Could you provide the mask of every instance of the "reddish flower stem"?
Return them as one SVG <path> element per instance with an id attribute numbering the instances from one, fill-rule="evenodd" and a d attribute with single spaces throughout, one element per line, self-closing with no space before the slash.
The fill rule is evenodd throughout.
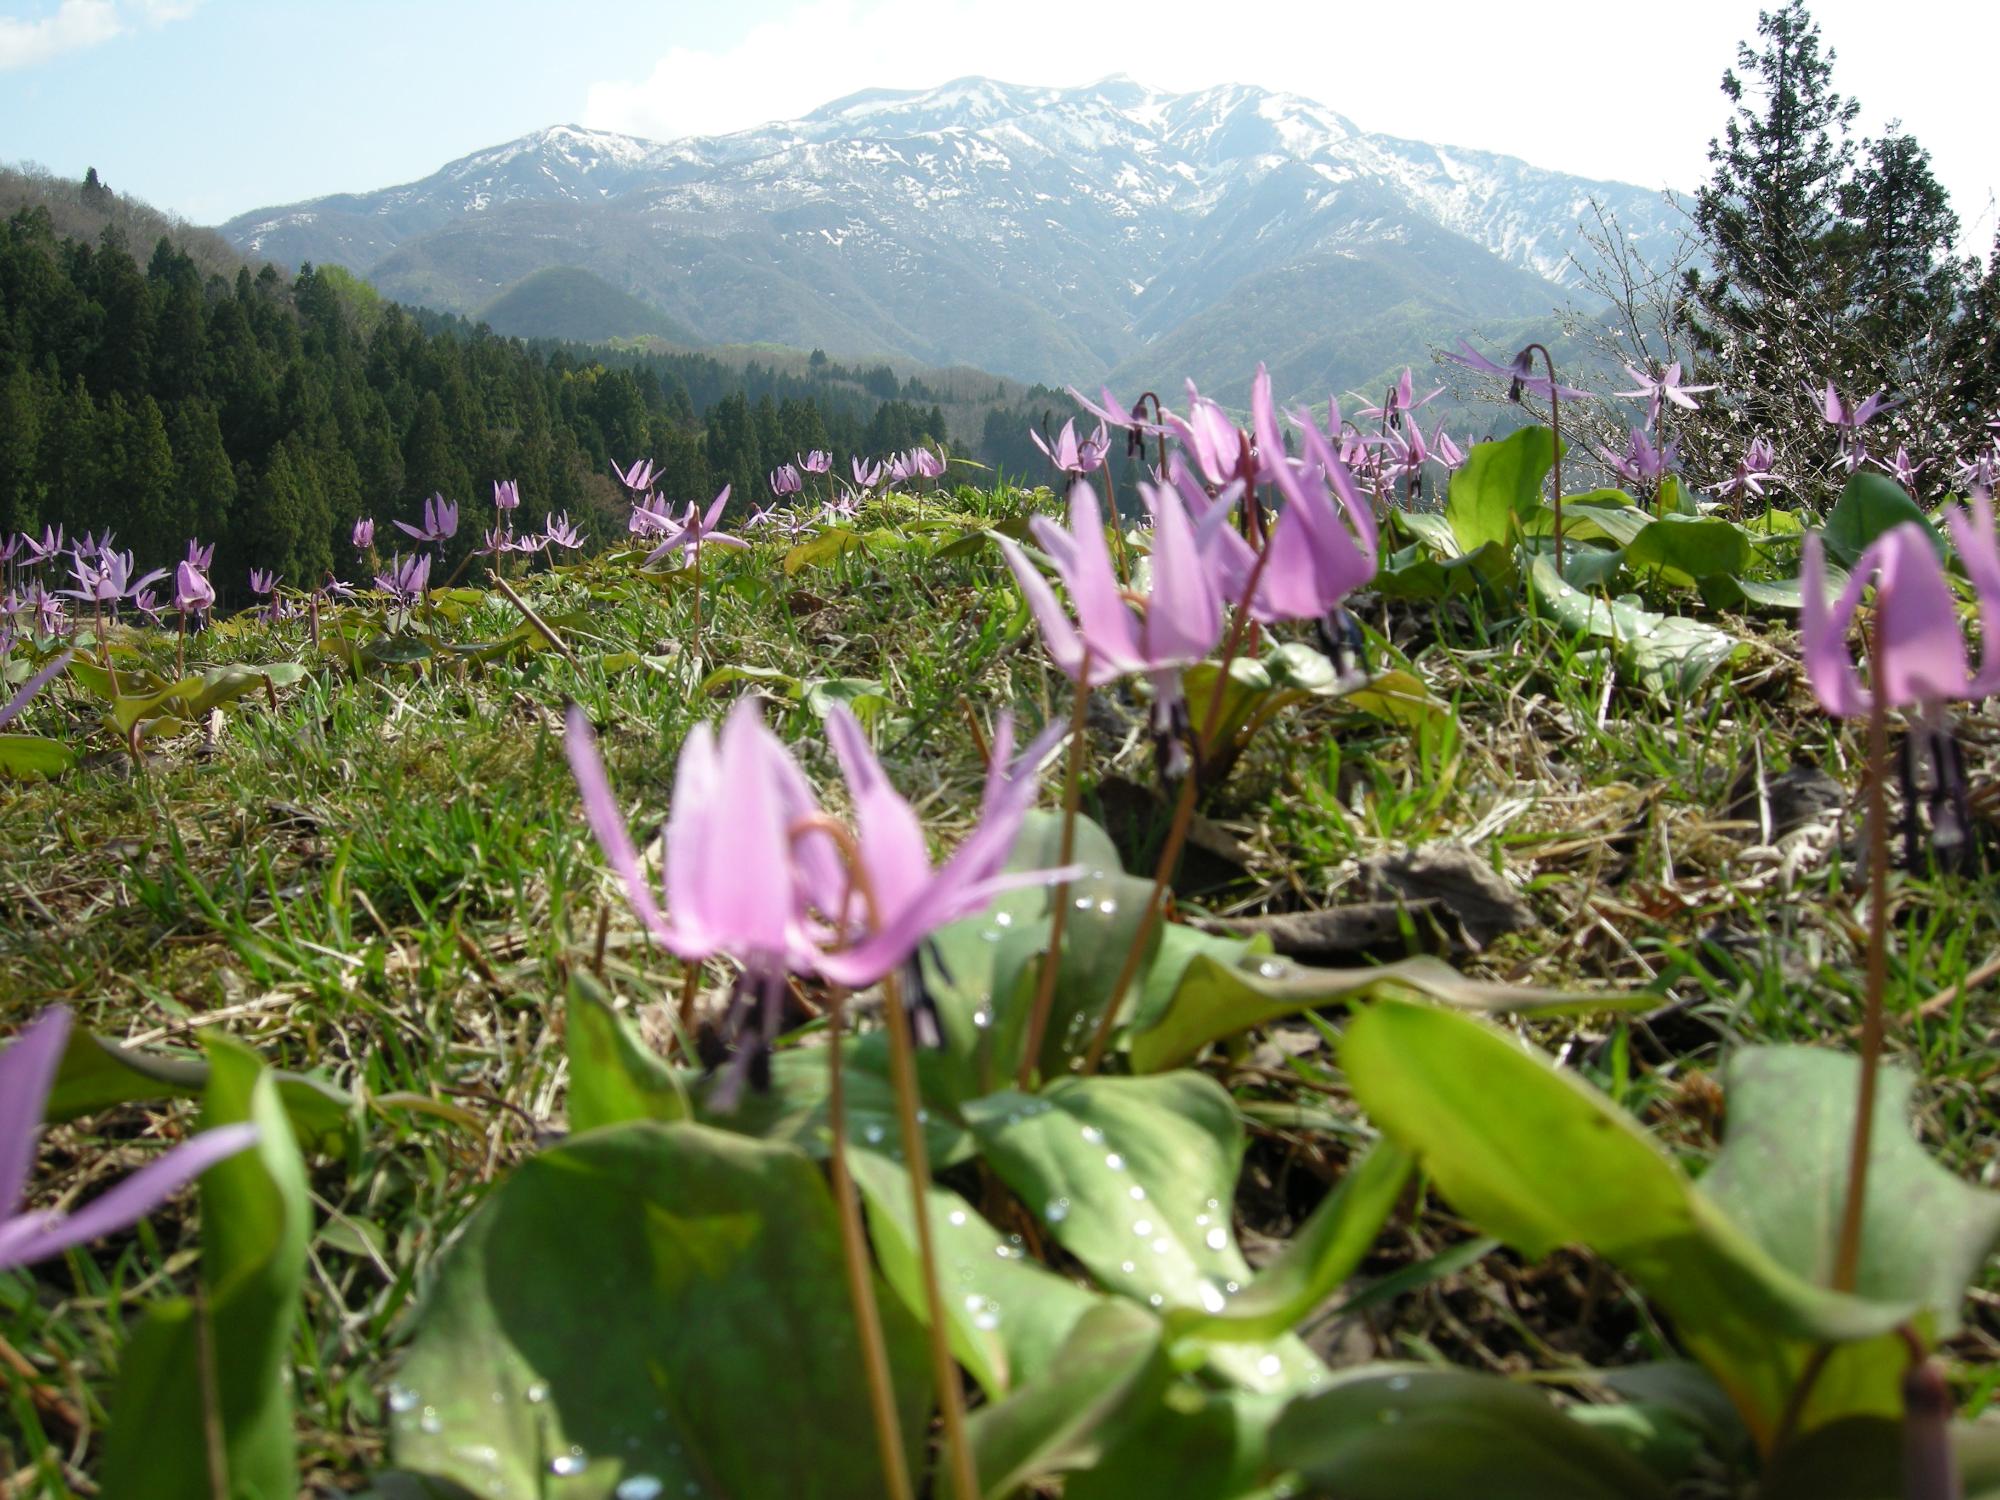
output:
<path id="1" fill-rule="evenodd" d="M 1017 1086 L 1024 1091 L 1030 1089 L 1044 1042 L 1058 976 L 1069 901 L 1067 880 L 1056 884 L 1051 894 L 1051 919 L 1048 944 L 1038 978 L 1024 1051 L 1018 1069 Z M 1091 690 L 1089 684 L 1090 659 L 1087 649 L 1081 660 L 1073 710 L 1065 784 L 1063 817 L 1058 864 L 1066 868 L 1074 858 L 1074 833 L 1080 795 L 1081 762 L 1085 740 L 1087 708 Z"/>

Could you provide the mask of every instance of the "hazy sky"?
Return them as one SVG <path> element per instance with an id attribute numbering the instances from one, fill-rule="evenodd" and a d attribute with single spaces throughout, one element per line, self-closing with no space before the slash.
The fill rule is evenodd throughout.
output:
<path id="1" fill-rule="evenodd" d="M 654 137 L 722 131 L 795 115 L 864 86 L 923 87 L 972 72 L 1022 83 L 1074 85 L 1118 71 L 1173 91 L 1236 81 L 1306 94 L 1371 130 L 1511 153 L 1542 166 L 1652 186 L 1694 187 L 1706 174 L 1705 147 L 1727 115 L 1717 85 L 1739 39 L 1754 33 L 1758 4 L 1705 0 L 1639 7 L 1628 0 L 1428 1 L 1417 24 L 1383 20 L 1390 7 L 1321 0 L 1279 5 L 1069 0 L 709 0 L 576 0 L 559 7 L 507 0 L 0 0 L 0 160 L 31 160 L 68 175 L 93 164 L 110 184 L 201 222 L 333 191 L 372 189 L 425 176 L 448 160 L 550 124 L 572 122 Z M 1898 117 L 1931 153 L 1975 248 L 1991 245 L 2000 178 L 1988 74 L 2000 47 L 2000 6 L 1968 0 L 1818 0 L 1811 8 L 1838 57 L 1836 86 L 1862 101 L 1864 130 Z"/>

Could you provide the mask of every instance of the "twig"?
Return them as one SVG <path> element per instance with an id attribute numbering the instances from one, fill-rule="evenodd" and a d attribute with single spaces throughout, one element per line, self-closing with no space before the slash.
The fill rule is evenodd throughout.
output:
<path id="1" fill-rule="evenodd" d="M 532 627 L 573 667 L 579 665 L 577 657 L 560 637 L 513 589 L 496 571 L 490 580 L 521 613 Z"/>

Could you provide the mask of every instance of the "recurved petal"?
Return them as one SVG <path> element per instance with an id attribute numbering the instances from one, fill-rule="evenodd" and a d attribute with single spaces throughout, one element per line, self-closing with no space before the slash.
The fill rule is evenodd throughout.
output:
<path id="1" fill-rule="evenodd" d="M 648 930 L 663 942 L 670 936 L 670 929 L 651 892 L 614 797 L 585 712 L 580 706 L 571 704 L 566 717 L 565 751 L 580 791 L 586 819 L 604 855 L 625 888 L 629 904 Z M 698 726 L 697 732 L 705 732 L 705 726 Z"/>
<path id="2" fill-rule="evenodd" d="M 0 1054 L 0 1220 L 4 1220 L 19 1207 L 33 1160 L 36 1140 L 46 1100 L 66 1045 L 70 1022 L 68 1010 L 58 1005 L 46 1010 L 18 1034 Z"/>
<path id="3" fill-rule="evenodd" d="M 1868 711 L 1871 700 L 1861 684 L 1846 643 L 1847 632 L 1867 581 L 1872 559 L 1866 552 L 1831 609 L 1827 604 L 1823 547 L 1818 533 L 1807 535 L 1802 554 L 1801 579 L 1801 656 L 1808 680 L 1823 709 L 1837 717 L 1855 717 Z"/>

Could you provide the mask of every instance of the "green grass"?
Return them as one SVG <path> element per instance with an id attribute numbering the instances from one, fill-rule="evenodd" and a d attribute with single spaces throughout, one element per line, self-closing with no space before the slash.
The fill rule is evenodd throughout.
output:
<path id="1" fill-rule="evenodd" d="M 584 828 L 557 731 L 567 701 L 590 713 L 630 826 L 643 833 L 666 815 L 674 756 L 688 728 L 749 687 L 862 679 L 888 771 L 946 845 L 970 822 L 981 770 L 969 723 L 1012 711 L 1024 734 L 1068 715 L 1068 687 L 1047 665 L 994 550 L 935 555 L 972 523 L 1017 514 L 1030 496 L 962 494 L 951 525 L 786 575 L 781 546 L 706 561 L 698 658 L 690 588 L 591 566 L 524 586 L 577 655 L 522 650 L 490 662 L 347 673 L 328 661 L 271 707 L 254 695 L 133 764 L 95 724 L 100 707 L 64 686 L 44 695 L 20 726 L 101 751 L 54 784 L 0 783 L 0 1027 L 61 1002 L 97 1032 L 174 1050 L 213 1023 L 285 1068 L 317 1071 L 378 1106 L 352 1155 L 312 1165 L 318 1220 L 295 1359 L 304 1485 L 357 1490 L 384 1455 L 383 1391 L 425 1272 L 454 1228 L 509 1166 L 563 1129 L 562 990 L 571 967 L 596 966 L 663 1047 L 679 981 L 639 937 Z M 1841 818 L 1766 844 L 1756 823 L 1723 816 L 1731 783 L 1809 756 L 1854 788 L 1860 734 L 1821 717 L 1793 667 L 1784 621 L 1763 629 L 1773 651 L 1679 704 L 1646 697 L 1544 625 L 1497 608 L 1361 604 L 1379 664 L 1403 658 L 1454 713 L 1417 733 L 1321 698 L 1288 709 L 1205 809 L 1248 857 L 1200 906 L 1238 913 L 1339 905 L 1369 856 L 1463 838 L 1528 897 L 1541 925 L 1458 959 L 1469 971 L 1515 981 L 1657 990 L 1661 1009 L 1645 1021 L 1538 1024 L 1536 1037 L 1699 1161 L 1720 1129 L 1711 1077 L 1730 1048 L 1766 1040 L 1840 1045 L 1859 1017 L 1860 896 Z M 119 1341 L 147 1300 L 190 1279 L 193 1217 L 164 1210 L 134 1233 L 0 1282 L 0 1476 L 24 1493 L 87 1494 Z M 1920 1135 L 1961 1176 L 1990 1180 L 1996 1166 L 1994 985 L 1932 1003 L 2000 949 L 2000 884 L 1992 875 L 1897 877 L 1889 993 L 1893 1052 L 1922 1076 Z M 1638 1304 L 1564 1257 L 1542 1268 L 1490 1256 L 1384 1306 L 1371 1336 L 1377 1350 L 1524 1371 L 1635 1357 L 1663 1341 Z M 1247 1109 L 1256 1143 L 1238 1211 L 1278 1235 L 1326 1190 L 1356 1115 L 1323 1037 L 1293 1026 L 1280 1056 L 1246 1042 L 1207 1062 Z M 187 1108 L 129 1106 L 45 1132 L 32 1190 L 37 1205 L 93 1190 L 189 1128 Z M 1088 778 L 1154 779 L 1140 703 L 1111 690 L 1093 715 Z M 1947 1356 L 1968 1411 L 1992 1395 L 2000 1289 L 1989 1277 Z M 302 624 L 217 631 L 194 640 L 191 661 L 312 659 Z M 1424 1265 L 1467 1233 L 1436 1199 L 1392 1230 L 1372 1272 Z M 809 690 L 776 692 L 767 715 L 823 788 L 833 780 Z M 521 623 L 496 593 L 445 629 L 458 641 L 498 641 Z M 1966 724 L 1975 785 L 1992 785 L 1996 726 L 1990 717 Z M 170 667 L 171 639 L 136 643 Z M 753 674 L 701 690 L 722 666 Z"/>

